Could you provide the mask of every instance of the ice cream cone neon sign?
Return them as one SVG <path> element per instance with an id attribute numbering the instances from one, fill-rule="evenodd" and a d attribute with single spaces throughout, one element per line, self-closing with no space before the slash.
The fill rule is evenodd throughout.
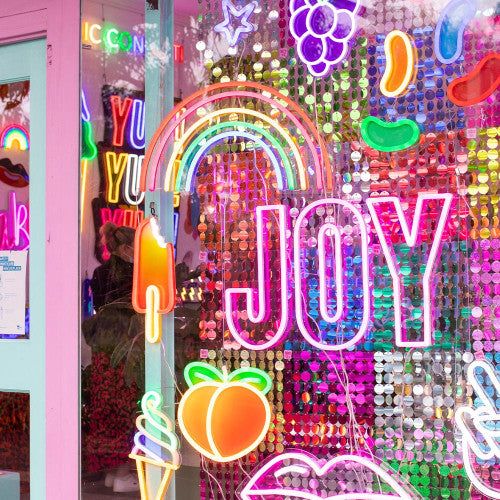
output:
<path id="1" fill-rule="evenodd" d="M 142 398 L 141 405 L 143 413 L 136 420 L 137 432 L 134 439 L 134 447 L 129 456 L 136 461 L 141 496 L 141 500 L 162 500 L 168 488 L 174 472 L 180 467 L 179 441 L 175 433 L 173 424 L 167 416 L 160 411 L 161 405 L 161 397 L 156 391 L 149 391 Z M 154 469 L 158 467 L 161 471 L 161 480 L 157 490 L 153 492 L 149 476 Z M 146 422 L 149 426 L 148 430 L 143 426 Z M 156 433 L 151 431 L 155 429 Z"/>

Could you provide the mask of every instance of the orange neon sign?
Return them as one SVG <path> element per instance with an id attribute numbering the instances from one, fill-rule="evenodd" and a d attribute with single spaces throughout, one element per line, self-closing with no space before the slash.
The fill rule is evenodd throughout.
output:
<path id="1" fill-rule="evenodd" d="M 174 248 L 172 243 L 166 243 L 160 234 L 157 219 L 152 217 L 141 222 L 136 231 L 135 242 L 134 273 L 132 300 L 134 309 L 138 312 L 146 314 L 146 339 L 153 344 L 161 339 L 161 314 L 166 314 L 172 311 L 175 305 L 176 290 L 175 283 L 175 271 Z"/>

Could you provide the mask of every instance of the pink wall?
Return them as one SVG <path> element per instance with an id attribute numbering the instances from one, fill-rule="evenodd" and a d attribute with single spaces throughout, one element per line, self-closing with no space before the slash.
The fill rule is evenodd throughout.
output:
<path id="1" fill-rule="evenodd" d="M 46 498 L 53 500 L 77 499 L 79 495 L 79 324 L 78 206 L 80 111 L 79 107 L 80 5 L 79 0 L 3 0 L 0 15 L 0 44 L 43 37 L 47 37 L 46 197 L 48 201 L 46 211 L 46 347 Z"/>

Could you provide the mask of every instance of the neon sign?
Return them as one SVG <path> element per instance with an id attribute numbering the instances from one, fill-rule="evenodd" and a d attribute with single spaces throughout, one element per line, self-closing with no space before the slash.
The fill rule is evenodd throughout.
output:
<path id="1" fill-rule="evenodd" d="M 187 119 L 203 107 L 226 100 L 231 103 L 236 99 L 248 98 L 275 107 L 295 126 L 304 139 L 313 162 L 316 187 L 320 189 L 333 189 L 333 181 L 331 165 L 325 142 L 308 116 L 294 101 L 273 88 L 255 82 L 243 81 L 241 82 L 227 82 L 215 84 L 196 92 L 175 107 L 165 118 L 155 133 L 150 146 L 146 152 L 145 163 L 141 179 L 141 190 L 154 190 L 157 186 L 160 167 L 163 163 L 162 159 L 170 140 L 175 138 Z M 195 166 L 188 167 L 194 170 L 192 175 L 174 167 L 179 159 L 171 154 L 164 177 L 164 191 L 190 191 L 192 187 L 185 181 L 193 178 Z M 307 189 L 309 174 L 305 162 L 305 153 L 302 152 L 292 165 L 293 183 L 288 184 L 289 177 L 285 174 L 287 180 L 286 189 L 293 189 L 293 186 L 300 186 L 300 189 Z M 272 131 L 288 143 L 290 134 L 278 120 L 265 117 L 264 122 L 268 123 Z M 179 151 L 183 151 L 188 147 L 191 140 L 196 140 L 197 136 L 193 130 L 183 133 L 181 139 L 175 141 L 175 146 L 179 147 Z M 220 110 L 220 114 L 208 114 L 196 124 L 196 129 L 209 123 L 212 116 L 226 116 L 226 122 L 231 115 L 226 115 L 227 110 Z M 251 111 L 243 107 L 235 109 L 240 116 L 256 116 Z M 281 161 L 286 165 L 285 158 Z M 278 177 L 281 173 L 275 172 Z"/>
<path id="2" fill-rule="evenodd" d="M 144 213 L 142 210 L 128 209 L 104 207 L 100 209 L 101 218 L 101 222 L 103 226 L 106 222 L 112 222 L 118 226 L 124 226 L 133 228 L 137 228 L 144 219 Z"/>
<path id="3" fill-rule="evenodd" d="M 180 445 L 173 423 L 161 410 L 162 399 L 159 393 L 155 391 L 150 391 L 143 395 L 141 402 L 142 414 L 137 417 L 136 422 L 137 432 L 134 438 L 134 447 L 129 455 L 136 463 L 141 495 L 141 500 L 163 499 L 168 488 L 174 472 L 180 467 L 181 459 L 179 451 Z M 161 480 L 156 493 L 151 491 L 151 481 L 148 481 L 148 475 L 151 471 L 151 465 L 161 470 Z M 146 429 L 146 422 L 149 428 Z"/>
<path id="4" fill-rule="evenodd" d="M 395 344 L 400 347 L 429 347 L 432 343 L 432 330 L 433 325 L 432 316 L 432 285 L 431 281 L 434 267 L 440 251 L 446 222 L 449 216 L 453 194 L 419 193 L 416 204 L 411 230 L 399 199 L 395 197 L 388 197 L 370 198 L 366 200 L 367 205 L 388 265 L 393 282 L 394 298 L 395 333 Z M 394 233 L 394 225 L 391 220 L 396 212 L 398 224 L 407 246 L 411 248 L 417 244 L 421 235 L 420 228 L 423 222 L 422 213 L 424 204 L 435 202 L 439 213 L 435 230 L 431 238 L 431 242 L 422 282 L 423 292 L 423 341 L 410 341 L 405 338 L 405 328 L 402 319 L 402 301 L 404 285 L 391 238 Z M 384 205 L 385 210 L 376 210 Z M 382 222 L 386 223 L 383 228 Z"/>
<path id="5" fill-rule="evenodd" d="M 320 349 L 333 351 L 347 349 L 358 343 L 368 330 L 370 316 L 369 233 L 362 213 L 352 204 L 346 201 L 333 198 L 318 200 L 305 207 L 298 216 L 293 230 L 295 312 L 298 327 L 305 339 L 312 345 Z M 395 320 L 395 344 L 401 347 L 426 347 L 432 344 L 433 319 L 432 312 L 432 276 L 442 243 L 446 223 L 449 217 L 453 194 L 418 193 L 411 231 L 399 199 L 394 197 L 369 198 L 366 202 L 393 280 Z M 351 214 L 359 235 L 360 245 L 359 265 L 362 284 L 362 317 L 358 322 L 357 331 L 351 338 L 339 344 L 327 344 L 320 338 L 321 332 L 315 332 L 310 322 L 303 292 L 305 271 L 302 246 L 302 229 L 320 207 L 331 210 L 338 207 L 346 214 Z M 246 348 L 257 350 L 268 349 L 283 340 L 290 322 L 288 300 L 287 238 L 286 233 L 287 207 L 274 205 L 256 208 L 258 289 L 255 293 L 249 288 L 228 288 L 225 292 L 225 307 L 228 329 L 236 340 Z M 434 204 L 433 209 L 438 212 L 436 226 L 433 232 L 422 282 L 423 296 L 423 340 L 410 340 L 406 338 L 402 309 L 403 286 L 402 275 L 394 251 L 392 237 L 399 229 L 406 245 L 412 248 L 419 242 L 423 208 L 429 204 Z M 349 284 L 344 271 L 341 231 L 336 223 L 329 221 L 320 228 L 317 239 L 318 256 L 319 298 L 321 320 L 331 325 L 340 325 L 347 314 L 345 289 Z M 276 332 L 265 343 L 257 344 L 249 341 L 235 320 L 239 316 L 237 305 L 240 297 L 246 298 L 245 308 L 250 322 L 263 325 L 269 318 L 269 283 L 266 270 L 268 259 L 265 255 L 266 241 L 265 230 L 268 213 L 272 211 L 279 211 L 280 279 L 281 311 Z M 326 257 L 333 254 L 333 275 L 336 291 L 336 312 L 332 315 L 327 304 L 327 274 Z M 397 225 L 392 221 L 397 216 Z"/>
<path id="6" fill-rule="evenodd" d="M 367 331 L 370 314 L 370 299 L 368 253 L 368 231 L 361 212 L 351 203 L 341 200 L 331 198 L 316 201 L 304 208 L 296 220 L 293 237 L 294 255 L 295 303 L 297 322 L 300 331 L 306 340 L 313 346 L 326 350 L 340 350 L 348 348 L 358 343 Z M 318 334 L 313 333 L 303 299 L 303 272 L 304 264 L 302 256 L 302 238 L 301 232 L 303 225 L 314 215 L 319 207 L 324 207 L 328 209 L 340 208 L 350 213 L 355 221 L 359 230 L 360 244 L 361 273 L 363 286 L 363 308 L 362 319 L 358 327 L 357 333 L 347 342 L 332 345 L 322 342 Z M 332 222 L 328 222 L 321 227 L 318 239 L 319 265 L 319 272 L 325 269 L 325 260 L 327 248 L 324 241 L 328 237 L 334 237 L 334 256 L 336 264 L 335 275 L 337 302 L 337 312 L 333 316 L 327 311 L 326 302 L 326 288 L 324 276 L 320 276 L 320 309 L 323 320 L 330 324 L 338 324 L 345 315 L 347 309 L 343 291 L 345 286 L 341 250 L 341 237 L 337 225 Z"/>
<path id="7" fill-rule="evenodd" d="M 376 117 L 372 116 L 366 116 L 361 123 L 361 136 L 368 146 L 380 151 L 389 152 L 400 151 L 415 145 L 418 141 L 420 137 L 420 131 L 416 122 L 409 119 L 401 119 L 394 122 L 387 122 Z"/>
<path id="8" fill-rule="evenodd" d="M 84 21 L 82 25 L 82 43 L 104 48 L 103 49 L 107 52 L 112 54 L 121 52 L 134 54 L 144 56 L 145 52 L 145 36 L 143 35 L 120 30 L 113 25 L 107 24 L 92 23 L 88 21 Z M 184 47 L 180 44 L 174 44 L 173 49 L 175 63 L 184 63 Z"/>
<path id="9" fill-rule="evenodd" d="M 252 500 L 258 498 L 299 498 L 307 500 L 331 500 L 335 499 L 376 500 L 410 500 L 421 497 L 407 485 L 402 483 L 401 479 L 371 460 L 364 456 L 350 454 L 337 456 L 327 461 L 317 459 L 310 454 L 303 451 L 288 451 L 273 457 L 257 470 L 240 492 L 241 500 Z M 326 496 L 322 494 L 328 487 L 320 488 L 321 481 L 336 476 L 341 468 L 348 468 L 352 471 L 355 478 L 360 478 L 338 486 L 344 489 L 342 493 Z M 376 479 L 368 481 L 365 479 L 373 474 Z M 373 490 L 378 483 L 380 490 L 379 494 Z M 363 469 L 368 470 L 371 474 L 362 473 Z M 382 488 L 381 483 L 386 483 L 387 487 Z M 386 492 L 388 486 L 391 492 Z M 305 482 L 300 479 L 307 478 Z"/>
<path id="10" fill-rule="evenodd" d="M 140 205 L 144 199 L 144 193 L 140 191 L 139 186 L 142 166 L 144 155 L 138 155 L 130 153 L 120 153 L 118 154 L 113 151 L 108 151 L 104 154 L 105 168 L 105 179 L 106 191 L 105 198 L 107 202 L 115 204 L 119 202 L 120 198 L 120 193 L 123 192 L 123 197 L 127 203 L 133 206 Z"/>
<path id="11" fill-rule="evenodd" d="M 112 145 L 119 147 L 123 146 L 124 142 L 125 128 L 132 105 L 133 102 L 131 98 L 127 96 L 123 101 L 119 95 L 114 95 L 110 97 L 112 114 L 113 122 L 113 136 Z"/>
<path id="12" fill-rule="evenodd" d="M 455 62 L 462 54 L 464 32 L 470 21 L 474 18 L 478 6 L 476 0 L 451 0 L 444 8 L 440 14 L 435 31 L 434 42 L 434 48 L 435 54 L 439 61 L 446 65 Z"/>
<path id="13" fill-rule="evenodd" d="M 276 344 L 282 339 L 288 327 L 289 321 L 288 294 L 288 264 L 286 244 L 287 215 L 285 207 L 280 205 L 257 207 L 256 211 L 257 225 L 257 254 L 258 288 L 256 295 L 251 288 L 228 288 L 225 292 L 225 298 L 226 318 L 229 329 L 235 339 L 246 348 L 258 350 L 267 349 Z M 278 217 L 280 248 L 280 281 L 279 286 L 281 297 L 281 313 L 276 332 L 270 340 L 261 344 L 250 343 L 244 336 L 240 328 L 234 320 L 238 313 L 237 305 L 239 296 L 243 296 L 247 300 L 243 308 L 247 311 L 249 320 L 254 323 L 262 323 L 268 321 L 270 314 L 270 291 L 268 274 L 267 270 L 269 259 L 265 251 L 268 247 L 266 226 L 270 219 L 270 214 L 273 210 L 278 212 Z M 255 305 L 255 294 L 258 298 Z"/>
<path id="14" fill-rule="evenodd" d="M 141 172 L 144 155 L 128 154 L 124 185 L 124 197 L 127 203 L 134 206 L 142 203 L 144 199 L 145 193 L 140 191 L 140 182 Z"/>
<path id="15" fill-rule="evenodd" d="M 223 372 L 206 363 L 196 362 L 187 365 L 184 371 L 184 375 L 189 387 L 179 403 L 178 414 L 179 426 L 185 438 L 199 453 L 212 460 L 219 462 L 231 462 L 246 455 L 260 443 L 268 431 L 271 420 L 271 411 L 269 402 L 265 395 L 273 387 L 269 375 L 260 369 L 248 367 L 238 369 L 229 374 L 223 368 Z"/>
<path id="16" fill-rule="evenodd" d="M 20 125 L 10 125 L 5 127 L 0 135 L 0 147 L 7 149 L 13 149 L 17 148 L 18 150 L 25 151 L 29 149 L 29 136 L 28 132 L 25 128 Z"/>
<path id="17" fill-rule="evenodd" d="M 500 431 L 498 427 L 499 415 L 500 376 L 488 362 L 476 360 L 469 365 L 467 372 L 467 383 L 471 385 L 476 395 L 475 408 L 461 407 L 456 410 L 455 421 L 462 434 L 462 451 L 464 467 L 468 477 L 477 490 L 481 493 L 491 498 L 500 499 L 500 489 L 490 487 L 483 482 L 474 469 L 471 457 L 473 456 L 480 462 L 495 459 L 500 460 Z M 487 380 L 491 384 L 486 384 Z"/>
<path id="18" fill-rule="evenodd" d="M 92 23 L 84 21 L 82 27 L 82 42 L 98 46 L 102 46 L 107 52 L 114 53 L 121 51 L 144 55 L 145 49 L 145 35 L 133 34 L 127 31 L 120 31 L 111 25 L 103 25 L 96 23 Z"/>
<path id="19" fill-rule="evenodd" d="M 358 0 L 341 1 L 342 9 L 329 2 L 313 2 L 298 0 L 291 0 L 289 8 L 291 13 L 290 22 L 290 32 L 297 43 L 297 52 L 301 60 L 306 66 L 310 74 L 315 77 L 324 77 L 329 75 L 337 64 L 343 61 L 347 54 L 350 40 L 356 32 L 356 15 L 362 3 Z"/>
<path id="20" fill-rule="evenodd" d="M 397 97 L 404 93 L 413 79 L 416 61 L 416 56 L 412 41 L 408 34 L 398 30 L 394 30 L 387 35 L 385 40 L 384 47 L 386 62 L 386 66 L 385 71 L 380 83 L 380 89 L 383 94 L 388 97 Z"/>
<path id="21" fill-rule="evenodd" d="M 134 309 L 138 312 L 146 314 L 145 323 L 145 337 L 151 344 L 161 340 L 161 315 L 166 314 L 173 310 L 176 296 L 175 279 L 175 262 L 173 245 L 166 242 L 160 234 L 158 224 L 155 218 L 148 218 L 141 223 L 136 231 L 134 250 L 134 275 L 132 295 L 132 302 Z"/>
<path id="22" fill-rule="evenodd" d="M 104 114 L 104 128 L 103 139 L 98 146 L 98 167 L 100 180 L 98 197 L 92 199 L 92 213 L 96 237 L 95 246 L 95 256 L 102 263 L 110 257 L 107 251 L 100 243 L 99 232 L 101 225 L 107 221 L 112 221 L 119 226 L 123 225 L 128 227 L 137 228 L 144 218 L 143 204 L 145 194 L 141 191 L 140 186 L 144 156 L 145 126 L 144 92 L 103 85 L 101 95 Z M 82 94 L 82 118 L 85 124 L 90 125 L 90 114 L 85 96 Z M 91 163 L 82 160 L 82 192 L 85 185 L 85 173 Z"/>
<path id="23" fill-rule="evenodd" d="M 135 150 L 143 150 L 145 146 L 145 107 L 143 99 L 128 97 L 123 98 L 120 95 L 114 94 L 109 96 L 109 109 L 111 116 L 113 125 L 111 131 L 111 144 L 116 147 L 123 147 L 126 145 Z"/>
<path id="24" fill-rule="evenodd" d="M 136 149 L 144 149 L 145 145 L 145 105 L 144 100 L 138 99 L 134 99 L 133 101 L 131 113 L 131 119 L 129 131 L 129 142 L 132 147 Z"/>
<path id="25" fill-rule="evenodd" d="M 233 3 L 232 0 L 222 0 L 222 11 L 225 19 L 220 23 L 214 26 L 214 31 L 215 31 L 224 35 L 230 47 L 233 47 L 237 45 L 242 35 L 255 31 L 255 27 L 249 20 L 258 5 L 256 1 L 253 1 L 238 9 Z M 232 24 L 231 18 L 235 18 L 239 19 L 239 23 L 235 28 Z"/>
<path id="26" fill-rule="evenodd" d="M 20 188 L 29 186 L 29 175 L 24 166 L 20 163 L 13 163 L 9 153 L 15 151 L 24 152 L 28 152 L 30 147 L 29 133 L 22 125 L 12 124 L 5 127 L 0 134 L 0 147 L 6 151 L 6 157 L 0 159 L 0 181 L 10 186 Z"/>
<path id="27" fill-rule="evenodd" d="M 0 250 L 28 250 L 30 241 L 29 234 L 29 214 L 27 205 L 16 202 L 16 192 L 10 192 L 8 196 L 8 210 L 0 212 Z"/>
<path id="28" fill-rule="evenodd" d="M 118 155 L 112 151 L 108 151 L 105 155 L 106 168 L 105 172 L 106 176 L 106 200 L 110 203 L 118 203 L 120 191 L 120 187 L 125 170 L 128 164 L 128 153 L 121 153 Z"/>

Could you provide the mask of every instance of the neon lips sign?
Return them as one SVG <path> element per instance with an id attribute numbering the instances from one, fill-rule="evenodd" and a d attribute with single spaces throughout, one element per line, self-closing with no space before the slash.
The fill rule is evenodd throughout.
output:
<path id="1" fill-rule="evenodd" d="M 331 198 L 318 200 L 305 207 L 296 220 L 292 234 L 293 248 L 291 252 L 287 230 L 291 226 L 287 207 L 279 205 L 256 207 L 257 256 L 257 290 L 248 287 L 226 288 L 224 301 L 228 327 L 234 338 L 245 348 L 255 350 L 269 349 L 284 340 L 292 321 L 290 296 L 294 293 L 295 313 L 298 327 L 302 335 L 311 345 L 324 350 L 338 351 L 352 347 L 360 341 L 368 330 L 370 315 L 369 229 L 362 213 L 351 203 L 340 199 Z M 368 210 L 391 275 L 394 301 L 394 320 L 395 342 L 398 347 L 424 347 L 432 345 L 433 312 L 432 307 L 432 276 L 442 245 L 443 237 L 453 198 L 453 194 L 419 193 L 411 225 L 398 197 L 371 198 L 367 200 Z M 333 214 L 340 211 L 350 216 L 355 223 L 360 242 L 360 272 L 362 284 L 362 313 L 357 330 L 350 339 L 334 344 L 325 343 L 314 329 L 315 323 L 309 317 L 304 297 L 307 293 L 305 279 L 307 262 L 304 258 L 302 230 L 317 213 L 317 209 L 323 209 L 332 214 L 320 228 L 317 239 L 320 317 L 329 325 L 338 326 L 347 318 L 347 288 L 353 285 L 346 279 L 345 260 L 342 254 L 344 228 L 338 225 Z M 419 340 L 409 340 L 406 335 L 402 304 L 405 296 L 404 276 L 395 253 L 393 236 L 397 234 L 408 247 L 413 248 L 419 243 L 424 209 L 431 203 L 437 218 L 428 242 L 422 282 L 423 312 L 423 338 Z M 267 269 L 269 257 L 266 253 L 268 239 L 267 226 L 273 212 L 279 225 L 280 294 L 280 310 L 277 321 L 271 321 L 270 290 Z M 250 322 L 266 327 L 268 332 L 265 343 L 257 343 L 251 340 L 238 319 L 244 310 Z M 335 283 L 336 311 L 332 314 L 327 303 L 327 273 L 326 258 L 331 259 L 332 253 L 334 260 L 333 279 Z M 294 275 L 294 291 L 292 292 L 288 277 Z M 287 258 L 292 252 L 294 258 Z"/>
<path id="2" fill-rule="evenodd" d="M 372 460 L 360 455 L 338 455 L 327 461 L 318 459 L 310 454 L 301 450 L 290 450 L 273 457 L 252 474 L 248 481 L 239 493 L 240 500 L 246 500 L 286 498 L 298 498 L 306 500 L 410 500 L 420 498 L 419 494 L 414 491 L 398 476 Z M 329 487 L 322 487 L 323 482 L 338 476 L 347 470 L 357 479 L 353 481 L 339 481 L 337 489 L 342 491 L 324 497 L 325 490 L 329 492 Z M 376 493 L 377 488 L 382 491 Z"/>

